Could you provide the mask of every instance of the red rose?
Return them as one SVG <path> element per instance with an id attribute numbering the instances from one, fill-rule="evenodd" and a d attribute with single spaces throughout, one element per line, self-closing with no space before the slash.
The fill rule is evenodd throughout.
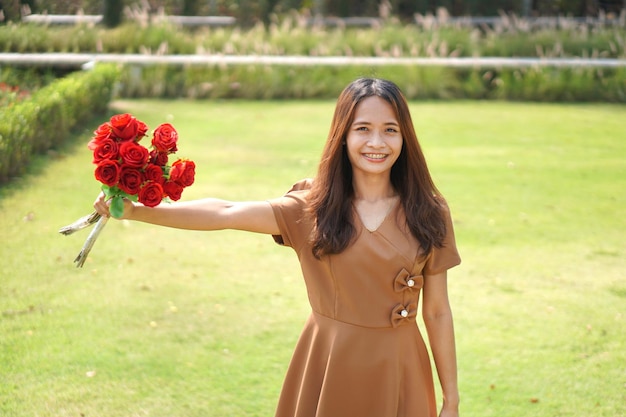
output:
<path id="1" fill-rule="evenodd" d="M 163 169 L 159 166 L 151 163 L 146 166 L 144 173 L 146 180 L 156 182 L 160 184 L 163 184 L 165 180 L 163 174 Z"/>
<path id="2" fill-rule="evenodd" d="M 156 128 L 153 134 L 152 144 L 159 152 L 172 153 L 177 151 L 177 146 L 178 134 L 172 125 L 168 123 L 164 123 Z"/>
<path id="3" fill-rule="evenodd" d="M 170 180 L 176 182 L 182 186 L 187 187 L 193 184 L 195 177 L 195 164 L 192 160 L 180 159 L 173 163 L 170 172 Z"/>
<path id="4" fill-rule="evenodd" d="M 110 138 L 107 138 L 100 141 L 95 148 L 93 154 L 94 155 L 93 162 L 96 164 L 104 160 L 118 160 L 118 146 L 116 142 Z"/>
<path id="5" fill-rule="evenodd" d="M 144 205 L 150 207 L 154 207 L 160 204 L 162 200 L 164 194 L 162 186 L 158 183 L 153 181 L 149 181 L 141 187 L 138 196 L 138 201 Z"/>
<path id="6" fill-rule="evenodd" d="M 160 152 L 156 150 L 154 150 L 150 152 L 150 162 L 156 165 L 161 166 L 166 166 L 168 162 L 168 154 L 165 152 Z"/>
<path id="7" fill-rule="evenodd" d="M 137 120 L 138 127 L 137 136 L 137 141 L 139 141 L 142 137 L 146 136 L 148 129 L 147 125 L 144 122 Z"/>
<path id="8" fill-rule="evenodd" d="M 139 123 L 135 117 L 131 115 L 126 113 L 127 114 L 120 114 L 112 116 L 110 120 L 113 135 L 122 141 L 128 141 L 135 140 L 139 132 Z"/>
<path id="9" fill-rule="evenodd" d="M 112 129 L 110 123 L 106 123 L 102 124 L 94 131 L 94 135 L 91 140 L 87 145 L 90 150 L 95 150 L 98 145 L 104 140 L 109 139 L 114 139 L 112 135 Z"/>
<path id="10" fill-rule="evenodd" d="M 108 160 L 102 160 L 97 166 L 95 170 L 95 178 L 100 182 L 110 187 L 115 186 L 118 182 L 120 178 L 120 167 L 116 161 Z"/>
<path id="11" fill-rule="evenodd" d="M 130 195 L 137 195 L 139 191 L 144 180 L 143 174 L 137 169 L 132 167 L 126 166 L 122 166 L 120 170 L 119 182 L 118 183 L 118 188 L 124 192 Z"/>
<path id="12" fill-rule="evenodd" d="M 179 184 L 173 181 L 167 181 L 163 184 L 163 188 L 164 192 L 171 200 L 176 201 L 180 199 L 183 191 L 183 187 Z"/>
<path id="13" fill-rule="evenodd" d="M 119 153 L 122 160 L 123 164 L 130 167 L 139 168 L 143 168 L 147 163 L 149 158 L 149 154 L 147 149 L 140 145 L 135 142 L 129 141 L 131 142 L 122 142 L 120 146 Z"/>

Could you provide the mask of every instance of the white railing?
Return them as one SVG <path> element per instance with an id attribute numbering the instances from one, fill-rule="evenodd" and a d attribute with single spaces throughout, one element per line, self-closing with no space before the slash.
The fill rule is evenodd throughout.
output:
<path id="1" fill-rule="evenodd" d="M 22 21 L 26 23 L 53 25 L 97 24 L 102 21 L 102 15 L 59 15 L 37 14 L 22 16 Z M 208 26 L 212 27 L 221 26 L 233 26 L 237 20 L 233 17 L 227 16 L 163 16 L 158 15 L 154 18 L 159 21 L 163 21 L 184 26 Z"/>
<path id="2" fill-rule="evenodd" d="M 620 15 L 608 17 L 604 15 L 597 17 L 581 17 L 559 16 L 530 17 L 507 15 L 486 17 L 472 16 L 450 16 L 416 15 L 413 23 L 427 28 L 435 26 L 519 26 L 533 28 L 548 27 L 552 28 L 571 27 L 575 25 L 599 25 L 624 27 L 626 23 L 626 8 Z M 315 16 L 304 20 L 307 26 L 341 27 L 379 27 L 385 24 L 385 20 L 377 17 L 341 17 Z M 228 16 L 197 16 L 155 15 L 151 17 L 156 21 L 164 21 L 184 26 L 231 26 L 236 24 L 236 18 Z M 23 22 L 40 24 L 57 25 L 67 25 L 91 23 L 96 25 L 102 21 L 102 15 L 62 15 L 32 14 L 21 17 Z"/>
<path id="3" fill-rule="evenodd" d="M 59 15 L 37 14 L 28 15 L 22 16 L 22 22 L 28 23 L 47 24 L 60 25 L 83 24 L 88 23 L 95 24 L 100 23 L 102 19 L 102 15 L 84 15 L 80 14 L 76 15 Z"/>
<path id="4" fill-rule="evenodd" d="M 626 59 L 578 58 L 513 58 L 491 57 L 443 57 L 439 58 L 399 57 L 358 57 L 336 56 L 319 57 L 303 56 L 238 55 L 157 55 L 135 54 L 100 54 L 78 53 L 0 53 L 0 64 L 27 66 L 78 67 L 89 66 L 99 62 L 139 65 L 165 65 L 186 66 L 209 65 L 277 65 L 310 66 L 428 66 L 478 68 L 490 67 L 495 68 L 554 67 L 601 68 L 611 68 L 626 67 Z"/>

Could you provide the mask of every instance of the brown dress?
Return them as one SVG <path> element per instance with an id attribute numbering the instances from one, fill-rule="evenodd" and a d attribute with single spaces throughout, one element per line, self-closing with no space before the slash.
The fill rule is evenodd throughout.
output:
<path id="1" fill-rule="evenodd" d="M 363 226 L 355 212 L 355 224 L 359 237 L 341 254 L 314 259 L 308 239 L 313 225 L 304 215 L 309 182 L 300 182 L 284 197 L 270 201 L 281 232 L 277 242 L 293 248 L 299 258 L 312 310 L 300 337 L 287 372 L 275 417 L 436 417 L 437 410 L 429 356 L 416 322 L 419 296 L 425 276 L 442 272 L 460 263 L 449 214 L 446 209 L 448 233 L 443 247 L 425 255 L 405 225 L 404 211 L 398 203 L 376 231 L 370 231 Z"/>

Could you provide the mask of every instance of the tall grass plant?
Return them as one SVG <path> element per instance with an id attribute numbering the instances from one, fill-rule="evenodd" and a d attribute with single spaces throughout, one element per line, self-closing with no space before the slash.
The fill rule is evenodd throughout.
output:
<path id="1" fill-rule="evenodd" d="M 470 27 L 450 24 L 430 25 L 403 24 L 391 19 L 373 27 L 325 27 L 308 24 L 306 16 L 293 13 L 284 15 L 267 24 L 260 23 L 250 28 L 227 27 L 187 29 L 161 21 L 153 22 L 136 21 L 111 29 L 85 24 L 58 27 L 30 24 L 10 24 L 0 27 L 0 51 L 25 53 L 48 52 L 65 52 L 144 53 L 148 51 L 175 54 L 211 53 L 216 54 L 248 54 L 332 56 L 418 56 L 422 57 L 475 56 L 534 57 L 538 56 L 569 57 L 596 56 L 610 58 L 624 58 L 626 41 L 626 13 L 620 24 L 606 25 L 602 23 L 575 23 L 562 27 L 535 27 L 523 24 L 524 20 L 508 21 L 496 26 Z"/>

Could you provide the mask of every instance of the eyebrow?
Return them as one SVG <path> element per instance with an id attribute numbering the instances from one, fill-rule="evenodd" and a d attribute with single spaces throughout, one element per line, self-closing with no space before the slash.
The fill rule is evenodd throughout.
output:
<path id="1" fill-rule="evenodd" d="M 372 122 L 365 120 L 354 120 L 352 124 L 352 125 L 363 124 L 371 125 L 372 123 Z M 399 126 L 399 122 L 389 121 L 382 124 L 386 125 Z"/>

